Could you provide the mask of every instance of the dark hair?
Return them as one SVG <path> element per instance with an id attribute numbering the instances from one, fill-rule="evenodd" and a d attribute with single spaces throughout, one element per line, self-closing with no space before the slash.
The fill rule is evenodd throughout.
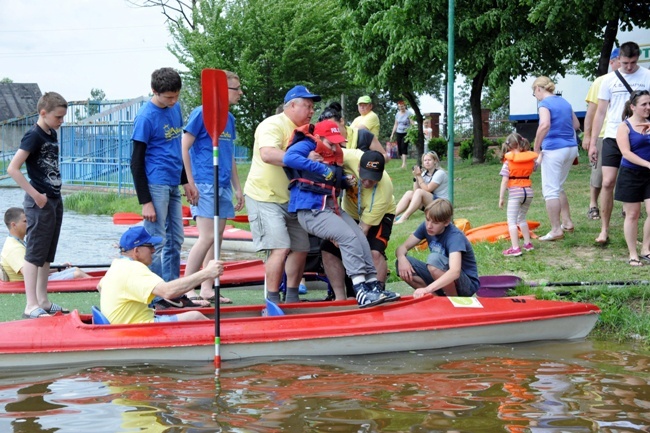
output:
<path id="1" fill-rule="evenodd" d="M 340 122 L 343 117 L 342 114 L 342 107 L 340 103 L 336 102 L 333 102 L 328 105 L 320 115 L 318 119 L 319 122 L 326 120 L 333 119 L 337 122 Z"/>
<path id="2" fill-rule="evenodd" d="M 631 41 L 624 43 L 620 46 L 620 50 L 619 57 L 623 56 L 629 58 L 640 57 L 640 48 L 638 44 L 634 42 Z"/>
<path id="3" fill-rule="evenodd" d="M 155 93 L 176 92 L 180 91 L 182 87 L 182 83 L 180 75 L 174 69 L 165 67 L 166 68 L 161 68 L 154 71 L 151 76 L 151 88 Z"/>
<path id="4" fill-rule="evenodd" d="M 633 113 L 632 112 L 631 105 L 636 106 L 639 98 L 645 95 L 650 95 L 650 91 L 646 90 L 638 90 L 632 92 L 629 99 L 625 104 L 622 116 L 623 121 L 631 117 Z"/>
<path id="5" fill-rule="evenodd" d="M 17 223 L 22 215 L 24 214 L 24 209 L 22 208 L 15 207 L 11 207 L 5 212 L 4 219 L 5 224 L 9 230 L 10 227 L 12 222 Z"/>

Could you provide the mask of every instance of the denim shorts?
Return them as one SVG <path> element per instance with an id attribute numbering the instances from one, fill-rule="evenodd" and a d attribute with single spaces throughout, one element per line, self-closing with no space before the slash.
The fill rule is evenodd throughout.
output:
<path id="1" fill-rule="evenodd" d="M 179 322 L 178 321 L 178 316 L 176 315 L 154 315 L 154 323 Z"/>
<path id="2" fill-rule="evenodd" d="M 199 194 L 199 200 L 198 205 L 194 205 L 190 206 L 193 217 L 214 218 L 214 184 L 209 184 L 200 183 L 196 184 Z M 231 187 L 225 188 L 219 187 L 219 218 L 225 219 L 234 217 L 235 213 L 234 206 L 232 202 L 232 191 Z"/>

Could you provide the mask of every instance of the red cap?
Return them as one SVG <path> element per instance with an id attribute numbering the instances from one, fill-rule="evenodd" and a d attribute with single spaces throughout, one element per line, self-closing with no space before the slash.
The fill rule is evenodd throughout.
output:
<path id="1" fill-rule="evenodd" d="M 339 144 L 347 141 L 346 138 L 341 135 L 340 130 L 338 124 L 330 120 L 325 120 L 320 122 L 315 125 L 314 133 L 318 136 L 327 138 L 331 143 Z"/>

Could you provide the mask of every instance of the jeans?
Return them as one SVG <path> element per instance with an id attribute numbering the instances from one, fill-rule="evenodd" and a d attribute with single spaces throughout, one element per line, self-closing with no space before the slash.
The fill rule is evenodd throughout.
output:
<path id="1" fill-rule="evenodd" d="M 166 281 L 171 281 L 180 277 L 180 255 L 184 237 L 182 214 L 181 194 L 178 186 L 159 185 L 149 184 L 149 188 L 156 215 L 156 222 L 144 221 L 144 228 L 153 236 L 161 236 L 163 239 L 162 243 L 156 246 L 150 269 Z"/>

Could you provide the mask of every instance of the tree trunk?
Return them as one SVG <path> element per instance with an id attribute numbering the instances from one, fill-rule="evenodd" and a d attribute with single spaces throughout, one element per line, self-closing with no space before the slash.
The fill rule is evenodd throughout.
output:
<path id="1" fill-rule="evenodd" d="M 418 157 L 424 153 L 424 142 L 423 121 L 423 117 L 420 109 L 418 103 L 416 96 L 411 92 L 405 92 L 403 95 L 413 109 L 415 114 L 416 120 L 416 125 L 418 129 L 417 140 L 416 144 Z"/>
<path id="2" fill-rule="evenodd" d="M 609 63 L 610 57 L 617 34 L 618 28 L 618 19 L 615 19 L 608 21 L 605 29 L 602 48 L 600 58 L 598 63 L 597 76 L 600 76 L 608 73 Z"/>
<path id="3" fill-rule="evenodd" d="M 470 100 L 473 128 L 473 154 L 472 163 L 483 163 L 485 159 L 483 140 L 483 133 L 481 109 L 481 99 L 483 86 L 489 69 L 487 63 L 486 63 L 480 71 L 474 77 L 472 81 Z"/>

